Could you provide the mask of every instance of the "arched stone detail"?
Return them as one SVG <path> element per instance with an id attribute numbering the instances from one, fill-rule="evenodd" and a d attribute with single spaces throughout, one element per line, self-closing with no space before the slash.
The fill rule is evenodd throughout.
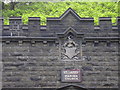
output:
<path id="1" fill-rule="evenodd" d="M 83 36 L 84 34 L 79 33 L 74 29 L 71 27 L 67 28 L 63 33 L 57 33 L 59 40 L 59 49 L 60 57 L 59 55 L 60 59 L 60 60 L 67 61 L 73 61 L 77 60 L 78 61 L 82 60 L 82 46 Z"/>
<path id="2" fill-rule="evenodd" d="M 77 85 L 66 85 L 68 86 L 64 86 L 57 89 L 55 90 L 89 90 L 87 89 L 86 89 Z"/>

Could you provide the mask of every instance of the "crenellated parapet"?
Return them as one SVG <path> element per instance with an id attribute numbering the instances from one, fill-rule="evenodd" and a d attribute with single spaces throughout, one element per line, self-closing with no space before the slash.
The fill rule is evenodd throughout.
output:
<path id="1" fill-rule="evenodd" d="M 28 24 L 26 24 L 26 25 L 22 23 L 22 18 L 20 17 L 10 17 L 9 20 L 9 25 L 4 25 L 3 23 L 3 28 L 2 33 L 3 38 L 5 36 L 14 36 L 21 37 L 19 36 L 32 37 L 57 37 L 57 33 L 61 33 L 65 31 L 69 28 L 72 27 L 76 32 L 84 34 L 85 37 L 118 37 L 119 33 L 118 34 L 119 28 L 119 23 L 120 19 L 118 16 L 117 19 L 117 25 L 112 25 L 111 17 L 100 17 L 99 20 L 99 25 L 94 25 L 94 19 L 92 18 L 82 18 L 72 9 L 70 8 L 64 12 L 60 17 L 57 17 L 47 18 L 47 25 L 43 26 L 44 25 L 40 25 L 40 17 L 29 17 L 28 20 Z M 0 19 L 4 24 L 4 18 L 0 18 Z"/>
<path id="2" fill-rule="evenodd" d="M 3 90 L 13 90 L 12 88 L 16 88 L 14 90 L 20 90 L 20 88 L 27 90 L 28 87 L 31 90 L 88 90 L 99 90 L 99 88 L 110 90 L 116 88 L 113 90 L 118 90 L 119 86 L 118 82 L 119 78 L 118 71 L 119 73 L 119 48 L 120 40 L 119 36 L 120 30 L 120 17 L 117 17 L 117 24 L 112 26 L 112 21 L 110 17 L 99 17 L 99 25 L 94 25 L 94 18 L 82 18 L 73 10 L 70 8 L 59 17 L 47 18 L 47 25 L 40 25 L 40 17 L 29 17 L 26 25 L 22 23 L 22 17 L 9 17 L 9 25 L 3 25 L 4 18 L 0 18 L 0 20 L 2 23 L 2 57 L 3 67 L 2 72 L 3 70 L 2 76 Z"/>

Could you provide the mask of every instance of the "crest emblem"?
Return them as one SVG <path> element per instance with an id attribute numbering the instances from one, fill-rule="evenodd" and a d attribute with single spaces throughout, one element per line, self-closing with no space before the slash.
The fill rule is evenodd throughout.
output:
<path id="1" fill-rule="evenodd" d="M 62 52 L 63 56 L 63 59 L 71 59 L 69 60 L 74 59 L 78 59 L 80 57 L 76 56 L 80 53 L 77 49 L 77 45 L 78 46 L 72 39 L 69 35 L 68 40 L 68 41 L 64 43 L 63 48 L 63 54 Z"/>

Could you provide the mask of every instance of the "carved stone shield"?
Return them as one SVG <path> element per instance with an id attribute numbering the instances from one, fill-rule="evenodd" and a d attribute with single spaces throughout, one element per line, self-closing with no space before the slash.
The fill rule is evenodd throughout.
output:
<path id="1" fill-rule="evenodd" d="M 70 59 L 71 59 L 78 54 L 76 52 L 76 47 L 70 47 L 72 48 L 66 47 L 65 50 L 65 55 Z"/>
<path id="2" fill-rule="evenodd" d="M 62 50 L 63 48 L 62 56 L 63 54 L 62 58 L 63 56 L 63 59 L 78 59 L 80 57 L 76 56 L 80 53 L 77 46 L 76 42 L 73 41 L 73 38 L 72 40 L 70 36 L 69 35 L 68 39 L 64 44 Z"/>

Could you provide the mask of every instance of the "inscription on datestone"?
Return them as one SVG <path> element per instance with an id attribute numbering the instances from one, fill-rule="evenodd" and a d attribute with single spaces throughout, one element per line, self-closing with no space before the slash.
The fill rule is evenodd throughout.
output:
<path id="1" fill-rule="evenodd" d="M 81 82 L 82 81 L 81 77 L 81 73 L 80 69 L 71 69 L 67 70 L 62 70 L 61 73 L 61 81 L 64 82 Z"/>

